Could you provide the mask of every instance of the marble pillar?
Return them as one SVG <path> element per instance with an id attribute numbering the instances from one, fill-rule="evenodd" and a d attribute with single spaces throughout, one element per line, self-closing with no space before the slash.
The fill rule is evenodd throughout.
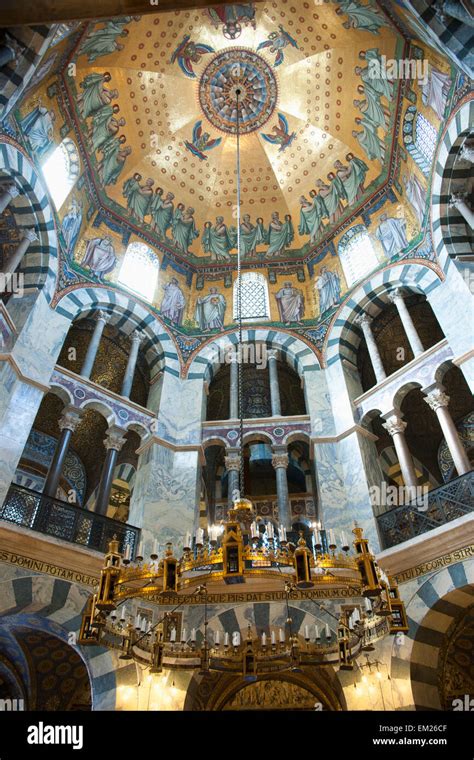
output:
<path id="1" fill-rule="evenodd" d="M 233 494 L 235 490 L 239 490 L 241 458 L 239 449 L 228 448 L 225 458 L 225 464 L 228 475 L 228 507 L 231 508 L 233 504 Z"/>
<path id="2" fill-rule="evenodd" d="M 140 345 L 144 337 L 143 333 L 136 331 L 131 335 L 131 347 L 126 368 L 121 391 L 121 395 L 127 398 L 129 398 L 132 387 L 136 365 L 138 357 L 138 353 Z"/>
<path id="3" fill-rule="evenodd" d="M 392 438 L 399 462 L 401 471 L 405 486 L 409 488 L 416 488 L 418 485 L 418 480 L 413 459 L 407 444 L 404 432 L 408 424 L 403 420 L 400 412 L 394 410 L 383 416 L 384 421 L 383 427 L 388 431 Z"/>
<path id="4" fill-rule="evenodd" d="M 38 236 L 34 229 L 24 229 L 22 232 L 23 236 L 17 248 L 14 252 L 11 258 L 4 262 L 2 269 L 2 273 L 6 274 L 9 273 L 14 273 L 21 263 L 23 258 L 32 242 L 39 240 Z"/>
<path id="5" fill-rule="evenodd" d="M 396 307 L 412 351 L 415 357 L 425 352 L 424 349 L 408 309 L 406 305 L 400 288 L 398 288 L 389 294 L 390 300 Z"/>
<path id="6" fill-rule="evenodd" d="M 151 430 L 138 450 L 139 458 L 130 508 L 129 522 L 141 528 L 146 552 L 150 552 L 155 539 L 164 548 L 167 541 L 171 541 L 174 550 L 180 551 L 187 531 L 192 532 L 199 519 L 201 488 L 201 469 L 203 458 L 201 446 L 201 424 L 205 414 L 205 392 L 203 378 L 182 379 L 166 369 L 163 374 L 159 409 Z"/>
<path id="7" fill-rule="evenodd" d="M 286 447 L 273 447 L 272 464 L 275 470 L 276 477 L 277 497 L 279 520 L 279 524 L 283 525 L 289 531 L 292 525 L 291 513 L 291 509 L 289 501 L 289 497 L 287 477 L 287 470 L 289 459 Z"/>
<path id="8" fill-rule="evenodd" d="M 2 213 L 9 205 L 13 199 L 19 196 L 20 192 L 19 188 L 13 183 L 9 183 L 11 184 L 3 185 L 0 189 L 0 213 Z"/>
<path id="9" fill-rule="evenodd" d="M 97 312 L 97 319 L 90 342 L 89 343 L 83 365 L 80 372 L 81 376 L 88 379 L 90 377 L 95 360 L 99 347 L 104 328 L 108 320 L 108 315 L 102 311 Z"/>
<path id="10" fill-rule="evenodd" d="M 236 350 L 232 350 L 232 360 L 230 363 L 230 395 L 229 418 L 234 420 L 239 418 L 239 399 L 238 378 L 239 368 L 241 372 L 243 367 L 239 367 L 239 359 L 241 359 Z"/>
<path id="11" fill-rule="evenodd" d="M 459 437 L 458 432 L 448 408 L 450 397 L 445 393 L 442 385 L 436 384 L 422 390 L 426 395 L 425 401 L 436 414 L 445 439 L 459 476 L 470 472 L 472 468 L 465 450 Z"/>
<path id="12" fill-rule="evenodd" d="M 367 313 L 363 313 L 355 319 L 355 323 L 361 327 L 366 343 L 369 355 L 374 371 L 376 378 L 376 382 L 379 383 L 386 378 L 386 373 L 384 369 L 381 357 L 371 328 L 372 319 Z"/>
<path id="13" fill-rule="evenodd" d="M 59 428 L 61 432 L 45 481 L 43 489 L 43 495 L 50 497 L 55 498 L 72 434 L 78 427 L 82 418 L 82 412 L 74 407 L 69 406 L 64 411 L 58 423 Z"/>
<path id="14" fill-rule="evenodd" d="M 118 454 L 125 442 L 124 436 L 126 431 L 120 428 L 113 426 L 107 430 L 107 436 L 104 440 L 104 445 L 107 451 L 105 460 L 101 474 L 94 511 L 97 513 L 105 516 L 108 509 L 115 468 L 117 463 Z"/>
<path id="15" fill-rule="evenodd" d="M 277 363 L 278 353 L 277 351 L 272 350 L 267 352 L 270 388 L 271 408 L 272 416 L 281 416 L 281 405 L 278 376 L 278 367 Z"/>
<path id="16" fill-rule="evenodd" d="M 15 340 L 9 351 L 5 351 L 0 363 L 0 504 L 2 504 L 22 454 L 44 394 L 48 391 L 49 381 L 71 321 L 66 317 L 52 310 L 43 292 L 39 292 L 32 298 L 28 299 L 28 313 L 15 323 L 21 325 Z"/>

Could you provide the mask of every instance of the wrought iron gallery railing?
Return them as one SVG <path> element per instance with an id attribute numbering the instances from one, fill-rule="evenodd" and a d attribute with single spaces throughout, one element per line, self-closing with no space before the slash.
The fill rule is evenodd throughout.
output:
<path id="1" fill-rule="evenodd" d="M 397 545 L 474 511 L 474 472 L 470 472 L 428 492 L 425 501 L 416 502 L 394 508 L 377 517 L 380 538 L 384 549 Z"/>
<path id="2" fill-rule="evenodd" d="M 45 496 L 35 491 L 16 485 L 12 485 L 3 504 L 0 508 L 0 519 L 28 528 L 64 541 L 76 544 L 102 552 L 106 552 L 109 541 L 116 535 L 121 552 L 129 545 L 131 556 L 138 545 L 140 529 L 65 502 Z"/>

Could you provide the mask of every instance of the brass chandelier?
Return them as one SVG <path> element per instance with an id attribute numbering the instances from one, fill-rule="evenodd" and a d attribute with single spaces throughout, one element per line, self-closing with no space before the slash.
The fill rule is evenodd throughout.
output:
<path id="1" fill-rule="evenodd" d="M 132 562 L 119 554 L 117 540 L 110 541 L 97 592 L 90 598 L 83 617 L 79 643 L 83 645 L 97 644 L 121 651 L 121 659 L 132 659 L 158 673 L 162 668 L 212 670 L 242 674 L 246 677 L 308 665 L 336 663 L 343 669 L 351 669 L 360 652 L 373 650 L 373 643 L 385 635 L 408 631 L 405 609 L 396 583 L 378 567 L 359 526 L 354 528 L 353 553 L 347 545 L 339 550 L 323 529 L 314 529 L 312 552 L 301 534 L 296 546 L 285 539 L 277 540 L 270 527 L 271 538 L 255 536 L 253 507 L 247 499 L 236 500 L 227 521 L 223 523 L 220 541 L 215 537 L 208 543 L 185 548 L 180 559 L 175 557 L 170 544 L 160 561 L 154 553 L 147 562 L 140 555 Z M 221 642 L 219 632 L 215 632 L 213 642 L 208 637 L 207 596 L 209 588 L 216 594 L 223 593 L 232 584 L 250 583 L 253 589 L 274 587 L 275 582 L 284 587 L 288 613 L 285 627 L 256 639 L 249 628 L 246 635 L 239 631 L 226 632 Z M 325 612 L 338 620 L 335 637 L 327 624 L 322 635 L 316 625 L 313 632 L 305 625 L 304 637 L 293 631 L 289 605 L 291 598 L 313 589 L 325 589 L 325 598 L 345 601 L 337 616 L 324 607 Z M 196 594 L 205 607 L 204 631 L 183 631 L 179 642 L 173 629 L 165 641 L 166 619 Z M 150 618 L 133 615 L 128 603 L 134 600 L 161 601 L 176 602 L 174 609 L 153 625 Z M 308 595 L 308 599 L 318 607 L 323 608 Z"/>

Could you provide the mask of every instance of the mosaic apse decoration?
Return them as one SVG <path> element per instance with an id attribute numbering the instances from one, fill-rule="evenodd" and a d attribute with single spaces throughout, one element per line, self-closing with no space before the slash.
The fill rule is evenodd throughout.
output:
<path id="1" fill-rule="evenodd" d="M 218 129 L 229 134 L 236 134 L 237 111 L 236 106 L 237 90 L 240 90 L 239 100 L 241 105 L 240 134 L 247 134 L 260 129 L 269 119 L 273 113 L 277 102 L 278 90 L 276 79 L 271 67 L 263 58 L 252 51 L 244 48 L 235 48 L 221 52 L 215 56 L 203 72 L 199 85 L 199 98 L 201 107 L 209 122 Z"/>

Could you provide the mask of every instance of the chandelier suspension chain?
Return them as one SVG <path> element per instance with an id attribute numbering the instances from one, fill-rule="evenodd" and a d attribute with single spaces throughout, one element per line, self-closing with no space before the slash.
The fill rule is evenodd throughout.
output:
<path id="1" fill-rule="evenodd" d="M 240 206 L 241 202 L 240 154 L 240 107 L 239 103 L 240 89 L 236 88 L 236 160 L 237 182 L 237 211 L 236 215 L 237 225 L 237 295 L 238 333 L 239 338 L 238 343 L 237 357 L 238 367 L 238 400 L 239 422 L 240 456 L 240 467 L 239 480 L 240 498 L 244 497 L 245 488 L 243 432 L 243 386 L 242 345 L 243 341 L 242 330 L 242 294 L 241 289 L 242 285 L 241 268 L 240 218 L 241 212 Z"/>

